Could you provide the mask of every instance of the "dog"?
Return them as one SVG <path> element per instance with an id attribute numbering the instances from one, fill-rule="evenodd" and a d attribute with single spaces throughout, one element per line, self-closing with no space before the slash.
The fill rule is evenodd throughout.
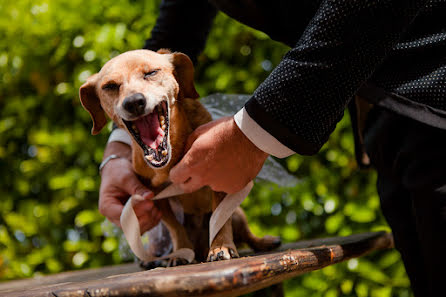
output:
<path id="1" fill-rule="evenodd" d="M 88 111 L 93 121 L 92 134 L 98 134 L 107 122 L 106 114 L 119 127 L 125 129 L 132 137 L 132 163 L 135 172 L 146 185 L 156 193 L 161 191 L 169 182 L 169 171 L 183 156 L 187 138 L 197 127 L 212 120 L 211 116 L 198 100 L 199 96 L 194 85 L 194 67 L 188 55 L 163 49 L 156 52 L 145 50 L 137 50 L 126 52 L 108 61 L 97 74 L 92 75 L 81 87 L 79 92 L 82 106 Z M 224 193 L 214 192 L 207 186 L 195 192 L 178 196 L 184 211 L 185 219 L 184 224 L 179 223 L 167 199 L 154 201 L 162 213 L 162 221 L 169 231 L 174 251 L 183 248 L 189 248 L 195 251 L 195 260 L 201 262 L 205 260 L 212 261 L 235 258 L 239 256 L 234 241 L 247 243 L 254 251 L 268 251 L 280 245 L 280 238 L 271 236 L 257 237 L 250 231 L 244 211 L 239 207 L 217 234 L 210 247 L 208 243 L 210 215 L 224 198 Z"/>

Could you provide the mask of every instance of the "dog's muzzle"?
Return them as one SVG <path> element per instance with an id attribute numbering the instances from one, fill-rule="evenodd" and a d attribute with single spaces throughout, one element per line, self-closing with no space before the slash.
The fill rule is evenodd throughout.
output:
<path id="1" fill-rule="evenodd" d="M 146 100 L 143 94 L 137 93 L 124 99 L 123 106 L 126 111 L 139 114 L 139 116 L 136 120 L 128 121 L 123 119 L 123 121 L 130 133 L 138 144 L 142 149 L 144 153 L 144 159 L 151 167 L 158 168 L 164 167 L 169 162 L 171 154 L 169 131 L 169 111 L 167 102 L 163 101 L 155 107 L 155 108 L 150 114 L 144 114 L 144 110 L 146 106 Z"/>
<path id="2" fill-rule="evenodd" d="M 145 96 L 141 93 L 136 93 L 134 94 L 129 96 L 125 98 L 122 104 L 125 111 L 127 111 L 131 116 L 136 117 L 143 115 L 145 111 L 146 104 L 146 100 Z"/>

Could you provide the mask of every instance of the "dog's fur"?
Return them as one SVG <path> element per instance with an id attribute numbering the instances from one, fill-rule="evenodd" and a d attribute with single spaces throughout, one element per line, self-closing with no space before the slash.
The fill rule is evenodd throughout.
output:
<path id="1" fill-rule="evenodd" d="M 121 54 L 107 62 L 99 72 L 90 77 L 80 89 L 81 103 L 90 114 L 93 121 L 92 135 L 99 133 L 107 121 L 105 113 L 120 127 L 130 132 L 128 123 L 156 111 L 154 107 L 167 101 L 169 122 L 168 133 L 170 145 L 167 164 L 159 168 L 144 159 L 147 153 L 132 136 L 132 156 L 134 170 L 149 187 L 156 193 L 163 189 L 168 180 L 169 171 L 182 157 L 188 135 L 197 127 L 211 121 L 211 116 L 197 99 L 199 96 L 195 89 L 193 79 L 193 65 L 189 58 L 181 53 L 171 53 L 165 49 L 155 52 L 147 50 L 136 50 Z M 250 232 L 245 215 L 239 207 L 219 232 L 209 248 L 207 243 L 209 214 L 218 206 L 224 195 L 214 192 L 209 188 L 205 187 L 193 193 L 179 196 L 185 214 L 186 221 L 183 225 L 178 222 L 166 199 L 156 201 L 156 206 L 163 212 L 162 220 L 169 231 L 173 244 L 174 251 L 180 248 L 190 248 L 195 250 L 196 260 L 203 261 L 206 257 L 208 261 L 234 258 L 238 256 L 233 238 L 247 243 L 255 250 L 268 250 L 280 245 L 280 240 L 275 237 L 258 238 Z M 146 103 L 141 115 L 135 115 L 124 108 L 125 100 L 136 93 L 143 94 Z"/>

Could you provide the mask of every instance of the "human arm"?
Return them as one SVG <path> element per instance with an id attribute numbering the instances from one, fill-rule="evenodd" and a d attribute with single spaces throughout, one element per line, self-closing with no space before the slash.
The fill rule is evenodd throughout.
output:
<path id="1" fill-rule="evenodd" d="M 174 51 L 178 51 L 187 54 L 195 64 L 199 54 L 203 49 L 213 21 L 218 10 L 206 0 L 163 0 L 160 6 L 160 12 L 156 23 L 151 33 L 151 37 L 145 43 L 144 48 L 156 51 L 161 48 L 166 48 Z"/>
<path id="2" fill-rule="evenodd" d="M 290 50 L 269 76 L 257 89 L 252 97 L 245 105 L 246 112 L 258 125 L 290 149 L 300 154 L 310 155 L 319 151 L 342 117 L 346 106 L 355 93 L 380 65 L 392 48 L 402 36 L 417 14 L 427 1 L 423 0 L 343 1 L 331 1 L 327 0 L 322 2 L 320 7 L 294 48 Z M 246 135 L 251 131 L 243 131 Z"/>
<path id="3" fill-rule="evenodd" d="M 181 185 L 184 191 L 188 192 L 192 192 L 200 188 L 204 185 L 208 185 L 215 191 L 223 191 L 227 193 L 234 193 L 240 190 L 250 181 L 254 179 L 268 156 L 268 154 L 259 149 L 247 138 L 243 134 L 236 124 L 232 117 L 226 117 L 203 125 L 197 128 L 189 137 L 185 148 L 187 152 L 179 164 L 178 164 L 170 171 L 170 177 L 173 182 Z"/>
<path id="4" fill-rule="evenodd" d="M 128 198 L 135 194 L 139 194 L 145 199 L 133 206 L 140 223 L 140 228 L 142 233 L 157 225 L 161 217 L 161 213 L 154 205 L 153 201 L 149 200 L 153 197 L 153 193 L 141 183 L 135 174 L 131 162 L 131 149 L 128 144 L 120 141 L 112 141 L 107 143 L 104 153 L 104 160 L 111 155 L 115 155 L 119 157 L 107 162 L 101 171 L 101 182 L 99 198 L 99 212 L 106 217 L 112 222 L 120 227 L 120 218 L 123 207 Z"/>
<path id="5" fill-rule="evenodd" d="M 326 141 L 340 119 L 349 100 L 386 57 L 388 53 L 404 32 L 426 1 L 404 1 L 323 1 L 318 11 L 294 48 L 287 53 L 279 65 L 259 87 L 244 108 L 249 117 L 265 132 L 272 136 L 292 152 L 307 154 L 315 154 Z M 237 177 L 243 181 L 246 177 L 243 171 L 222 171 L 213 179 L 203 183 L 203 178 L 198 175 L 198 171 L 190 168 L 199 168 L 204 160 L 193 152 L 201 146 L 192 144 L 184 157 L 188 164 L 181 161 L 171 172 L 172 181 L 179 183 L 190 192 L 204 185 L 224 184 L 218 188 L 223 191 L 232 191 L 231 178 Z M 206 158 L 210 168 L 218 167 L 217 162 L 231 162 L 231 154 L 215 140 L 214 146 L 210 145 L 215 158 Z M 262 136 L 258 137 L 252 130 L 239 126 L 245 137 L 259 148 Z M 240 160 L 240 168 L 252 167 L 257 169 L 260 164 L 253 164 L 248 158 Z M 241 146 L 240 137 L 230 139 L 234 146 Z M 194 137 L 200 145 L 200 138 L 208 136 L 206 131 Z M 201 155 L 205 155 L 206 151 L 201 150 Z M 277 152 L 265 151 L 273 155 Z M 235 135 L 230 133 L 221 133 L 227 135 Z"/>

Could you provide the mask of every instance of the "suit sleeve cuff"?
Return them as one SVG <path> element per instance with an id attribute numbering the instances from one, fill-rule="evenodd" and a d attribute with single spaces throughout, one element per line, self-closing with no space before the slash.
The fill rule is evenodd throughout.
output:
<path id="1" fill-rule="evenodd" d="M 129 134 L 123 129 L 119 128 L 115 128 L 111 133 L 107 142 L 108 143 L 116 141 L 124 143 L 129 145 L 130 147 L 131 143 L 131 138 Z"/>
<path id="2" fill-rule="evenodd" d="M 290 149 L 279 141 L 265 130 L 252 119 L 243 107 L 239 112 L 234 115 L 234 120 L 237 125 L 245 136 L 255 145 L 260 149 L 265 152 L 273 156 L 280 158 L 285 158 L 296 153 Z"/>

